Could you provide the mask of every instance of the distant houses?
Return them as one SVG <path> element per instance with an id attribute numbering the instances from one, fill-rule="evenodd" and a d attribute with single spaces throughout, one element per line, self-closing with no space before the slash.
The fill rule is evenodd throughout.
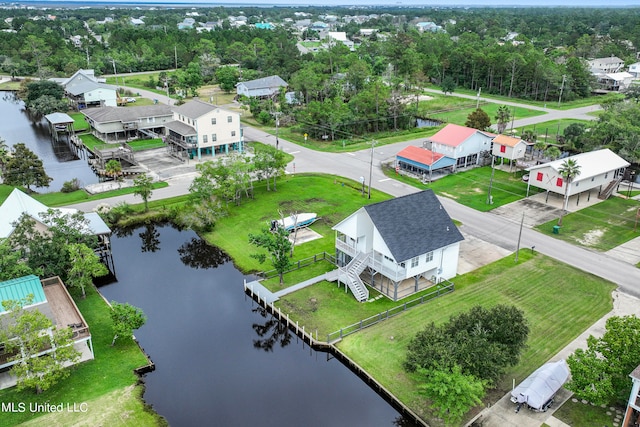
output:
<path id="1" fill-rule="evenodd" d="M 333 227 L 336 232 L 336 259 L 340 269 L 338 280 L 351 290 L 357 300 L 363 302 L 369 298 L 368 285 L 395 301 L 435 285 L 456 275 L 460 243 L 463 237 L 431 189 L 420 192 L 362 207 Z"/>
<path id="2" fill-rule="evenodd" d="M 237 96 L 245 96 L 251 98 L 270 98 L 275 96 L 279 93 L 281 88 L 285 88 L 289 86 L 283 79 L 276 75 L 270 76 L 254 80 L 240 82 L 236 84 Z"/>

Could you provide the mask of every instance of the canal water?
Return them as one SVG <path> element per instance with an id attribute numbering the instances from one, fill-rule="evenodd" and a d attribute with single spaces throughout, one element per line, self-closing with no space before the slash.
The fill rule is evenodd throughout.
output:
<path id="1" fill-rule="evenodd" d="M 95 183 L 99 181 L 87 163 L 86 159 L 79 159 L 69 148 L 65 142 L 53 143 L 47 122 L 43 120 L 35 123 L 29 118 L 22 101 L 15 97 L 14 92 L 0 91 L 0 138 L 4 139 L 5 143 L 10 147 L 17 143 L 23 143 L 42 160 L 46 173 L 54 179 L 47 188 L 31 188 L 40 193 L 59 191 L 64 182 L 77 178 L 82 186 Z"/>
<path id="2" fill-rule="evenodd" d="M 142 308 L 147 316 L 147 323 L 135 333 L 141 345 L 156 364 L 156 370 L 145 375 L 146 390 L 144 399 L 173 426 L 346 426 L 380 426 L 409 425 L 398 412 L 341 363 L 321 352 L 314 351 L 269 316 L 265 316 L 258 307 L 243 291 L 243 279 L 253 279 L 240 273 L 224 253 L 206 244 L 191 231 L 180 231 L 168 225 L 148 225 L 113 237 L 112 243 L 117 282 L 99 288 L 107 299 L 129 303 Z"/>

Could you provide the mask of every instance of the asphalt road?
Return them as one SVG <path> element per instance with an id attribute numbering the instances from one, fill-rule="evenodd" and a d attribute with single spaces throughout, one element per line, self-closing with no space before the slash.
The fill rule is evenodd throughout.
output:
<path id="1" fill-rule="evenodd" d="M 287 166 L 287 173 L 292 174 L 303 172 L 318 172 L 337 175 L 358 181 L 363 177 L 367 185 L 372 181 L 372 187 L 397 197 L 418 191 L 417 189 L 384 176 L 380 167 L 381 162 L 391 158 L 406 145 L 421 145 L 423 139 L 376 147 L 355 152 L 351 153 L 321 153 L 300 146 L 280 138 L 279 147 L 294 156 L 294 161 Z M 575 246 L 565 242 L 542 234 L 532 229 L 523 227 L 520 240 L 520 250 L 535 250 L 587 272 L 616 283 L 622 291 L 640 298 L 640 270 L 634 266 L 611 257 L 606 254 Z M 491 213 L 480 212 L 459 204 L 451 199 L 440 197 L 439 199 L 451 217 L 461 222 L 465 232 L 490 243 L 512 251 L 516 250 L 521 227 L 519 223 Z M 513 126 L 521 126 L 525 121 L 528 125 L 560 118 L 571 118 L 594 119 L 586 113 L 595 111 L 599 108 L 592 106 L 578 109 L 561 111 L 535 107 L 536 109 L 545 110 L 546 114 L 515 122 Z M 157 199 L 176 196 L 187 193 L 190 182 L 190 177 L 180 177 L 170 181 L 170 187 L 154 190 L 152 198 Z M 275 145 L 275 137 L 255 128 L 244 127 L 244 136 L 246 140 Z M 158 99 L 162 103 L 171 103 L 168 98 L 147 91 L 135 89 L 144 96 Z M 113 205 L 121 201 L 136 203 L 141 202 L 130 195 L 107 200 Z M 93 209 L 97 203 L 91 202 L 75 205 L 79 209 L 87 211 Z M 534 107 L 512 103 L 507 104 L 530 108 Z"/>

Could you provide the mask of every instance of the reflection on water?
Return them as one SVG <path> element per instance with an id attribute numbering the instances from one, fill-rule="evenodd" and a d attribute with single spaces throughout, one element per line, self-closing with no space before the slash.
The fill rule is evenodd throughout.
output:
<path id="1" fill-rule="evenodd" d="M 393 426 L 403 422 L 398 412 L 341 363 L 325 354 L 311 350 L 243 293 L 243 279 L 253 279 L 240 273 L 222 252 L 208 246 L 191 231 L 181 231 L 166 225 L 156 225 L 152 228 L 142 227 L 113 235 L 112 244 L 118 282 L 99 288 L 107 299 L 130 303 L 143 309 L 148 319 L 146 324 L 136 332 L 136 336 L 156 365 L 156 370 L 145 376 L 146 390 L 144 399 L 173 426 L 214 426 Z M 149 239 L 154 250 L 149 250 Z"/>
<path id="2" fill-rule="evenodd" d="M 43 162 L 46 173 L 54 179 L 48 187 L 35 189 L 39 192 L 59 191 L 64 182 L 77 178 L 82 186 L 98 182 L 98 178 L 93 172 L 85 159 L 78 159 L 65 142 L 52 142 L 51 137 L 46 120 L 35 121 L 30 118 L 24 107 L 24 103 L 15 96 L 14 92 L 0 91 L 0 115 L 1 119 L 0 136 L 10 147 L 17 143 L 23 143 L 40 158 Z"/>

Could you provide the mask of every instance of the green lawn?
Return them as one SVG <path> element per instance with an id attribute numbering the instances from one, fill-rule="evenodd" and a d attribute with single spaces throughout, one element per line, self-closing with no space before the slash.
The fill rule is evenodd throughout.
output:
<path id="1" fill-rule="evenodd" d="M 127 143 L 131 148 L 134 152 L 159 148 L 166 147 L 166 145 L 161 138 L 155 138 L 151 139 L 141 139 L 132 141 Z"/>
<path id="2" fill-rule="evenodd" d="M 514 135 L 521 135 L 526 131 L 532 131 L 537 135 L 537 139 L 551 143 L 556 143 L 558 137 L 563 135 L 566 128 L 572 124 L 576 123 L 583 124 L 589 127 L 590 123 L 589 121 L 573 119 L 564 119 L 560 120 L 555 120 L 539 123 L 534 125 L 517 128 L 514 128 Z"/>
<path id="3" fill-rule="evenodd" d="M 89 125 L 85 119 L 85 115 L 79 112 L 74 112 L 76 113 L 70 113 L 68 114 L 72 119 L 73 117 L 74 121 L 73 128 L 75 132 L 80 132 L 85 131 L 89 129 Z"/>
<path id="4" fill-rule="evenodd" d="M 42 394 L 38 395 L 28 389 L 19 393 L 15 387 L 0 391 L 0 402 L 24 402 L 28 406 L 30 402 L 37 403 L 48 402 L 52 404 L 89 402 L 107 394 L 132 386 L 139 380 L 132 370 L 147 364 L 147 361 L 137 344 L 130 340 L 118 341 L 115 347 L 110 346 L 113 335 L 108 306 L 94 288 L 89 287 L 86 299 L 74 297 L 78 306 L 90 328 L 96 359 L 72 367 L 70 376 Z M 132 394 L 132 399 L 137 399 L 137 403 L 127 399 L 121 403 L 127 405 L 127 412 L 122 409 L 115 414 L 114 421 L 126 414 L 129 425 L 149 426 L 158 424 L 158 417 L 145 410 L 138 392 Z M 34 414 L 27 411 L 23 413 L 4 413 L 0 419 L 0 426 L 13 426 L 34 418 Z M 113 425 L 112 423 L 101 419 L 100 413 L 110 409 L 97 406 L 88 406 L 89 411 L 86 415 L 104 425 Z"/>
<path id="5" fill-rule="evenodd" d="M 429 113 L 428 117 L 443 121 L 449 123 L 453 123 L 464 126 L 470 113 L 476 110 L 475 103 L 473 105 L 472 107 L 461 108 L 450 111 L 442 112 Z M 515 117 L 515 119 L 519 119 L 537 116 L 544 114 L 544 112 L 537 110 L 520 107 L 509 107 L 511 115 Z M 478 106 L 488 114 L 493 125 L 495 125 L 495 118 L 497 111 L 501 104 L 497 103 L 485 103 Z M 424 102 L 428 103 L 431 101 L 426 101 Z"/>
<path id="6" fill-rule="evenodd" d="M 95 136 L 91 134 L 82 134 L 84 135 L 79 135 L 79 137 L 87 148 L 92 151 L 97 147 L 105 146 L 105 142 L 101 140 Z"/>
<path id="7" fill-rule="evenodd" d="M 294 260 L 306 258 L 325 251 L 332 254 L 334 250 L 334 232 L 330 228 L 363 205 L 388 199 L 388 195 L 372 189 L 371 200 L 362 196 L 360 184 L 353 181 L 328 175 L 296 174 L 295 177 L 289 176 L 277 180 L 277 191 L 267 192 L 263 181 L 255 186 L 255 198 L 251 200 L 243 199 L 240 206 L 230 206 L 228 216 L 219 219 L 213 231 L 202 235 L 210 242 L 221 248 L 233 258 L 236 265 L 244 271 L 263 271 L 273 269 L 269 263 L 261 264 L 249 255 L 258 252 L 258 248 L 248 244 L 248 232 L 258 233 L 261 228 L 267 227 L 270 220 L 279 218 L 279 210 L 285 215 L 295 212 L 316 212 L 320 218 L 310 228 L 324 237 L 295 247 Z"/>
<path id="8" fill-rule="evenodd" d="M 439 324 L 448 320 L 450 316 L 466 311 L 475 305 L 492 306 L 496 304 L 513 304 L 524 311 L 531 330 L 527 345 L 519 364 L 509 369 L 492 394 L 503 396 L 511 387 L 513 378 L 517 384 L 564 347 L 612 308 L 611 293 L 615 285 L 538 254 L 522 252 L 519 263 L 515 264 L 512 256 L 453 279 L 456 288 L 455 292 L 414 308 L 398 316 L 345 338 L 338 347 L 418 414 L 429 421 L 430 416 L 427 411 L 427 403 L 417 391 L 415 377 L 404 372 L 402 365 L 408 343 L 414 335 L 432 321 Z M 302 325 L 306 325 L 305 318 L 294 318 Z M 348 294 L 344 298 L 351 298 L 354 306 L 359 304 Z"/>
<path id="9" fill-rule="evenodd" d="M 535 227 L 539 232 L 579 245 L 602 251 L 609 250 L 636 237 L 640 237 L 640 225 L 634 233 L 636 217 L 640 205 L 640 201 L 615 197 L 576 212 L 564 216 L 562 225 L 559 234 L 553 234 L 553 226 L 558 223 L 554 220 Z"/>
<path id="10" fill-rule="evenodd" d="M 436 194 L 451 198 L 464 205 L 480 211 L 488 211 L 526 197 L 527 184 L 520 179 L 525 172 L 506 172 L 495 168 L 491 192 L 493 204 L 487 204 L 489 187 L 491 180 L 491 167 L 487 166 L 449 175 L 425 185 L 415 178 L 403 175 L 399 175 L 391 168 L 385 170 L 385 175 L 420 189 L 431 188 Z M 536 190 L 531 188 L 530 192 Z"/>
<path id="11" fill-rule="evenodd" d="M 599 427 L 613 425 L 614 420 L 613 413 L 608 408 L 602 408 L 599 406 L 595 406 L 588 404 L 584 404 L 579 401 L 575 403 L 570 399 L 554 412 L 554 417 L 571 426 L 578 427 Z M 607 415 L 608 410 L 613 415 Z M 623 410 L 624 408 L 619 408 Z"/>
<path id="12" fill-rule="evenodd" d="M 597 105 L 601 103 L 609 97 L 618 98 L 625 96 L 621 94 L 611 94 L 604 96 L 594 96 L 587 98 L 570 101 L 562 101 L 559 106 L 557 100 L 538 101 L 514 98 L 510 98 L 506 96 L 502 96 L 483 92 L 480 97 L 490 99 L 494 102 L 498 103 L 506 101 L 519 103 L 554 109 L 565 110 L 593 105 Z M 457 88 L 454 94 L 456 93 L 476 96 L 477 92 L 469 89 Z M 432 89 L 441 89 L 437 86 L 433 86 Z"/>

